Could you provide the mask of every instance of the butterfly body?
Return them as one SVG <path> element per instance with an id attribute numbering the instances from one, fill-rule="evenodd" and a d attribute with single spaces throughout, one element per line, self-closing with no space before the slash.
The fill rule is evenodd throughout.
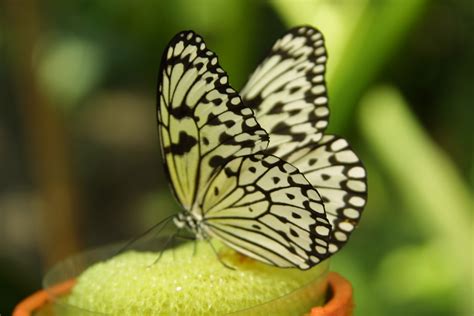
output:
<path id="1" fill-rule="evenodd" d="M 184 228 L 188 230 L 199 240 L 203 240 L 210 239 L 203 225 L 202 219 L 195 217 L 194 212 L 183 211 L 177 214 L 173 219 L 176 226 L 180 229 Z"/>

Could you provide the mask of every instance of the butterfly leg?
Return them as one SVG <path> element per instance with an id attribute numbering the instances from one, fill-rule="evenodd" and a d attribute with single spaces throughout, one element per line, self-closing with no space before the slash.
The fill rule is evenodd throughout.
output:
<path id="1" fill-rule="evenodd" d="M 191 236 L 187 236 L 178 234 L 176 237 L 183 240 L 189 241 L 193 241 L 193 249 L 192 256 L 194 257 L 196 255 L 197 249 L 197 238 Z"/>
<path id="2" fill-rule="evenodd" d="M 163 255 L 164 251 L 168 249 L 170 245 L 173 245 L 174 243 L 174 239 L 175 239 L 177 234 L 179 233 L 180 229 L 177 229 L 176 232 L 169 236 L 168 237 L 165 242 L 164 241 L 163 247 L 160 251 L 160 252 L 157 258 L 150 266 L 151 266 L 159 262 L 159 261 Z M 174 257 L 174 253 L 173 251 L 173 255 Z"/>
<path id="3" fill-rule="evenodd" d="M 217 258 L 222 265 L 227 268 L 231 270 L 236 270 L 236 268 L 225 263 L 220 256 L 212 243 L 212 241 L 211 240 L 206 238 L 205 240 L 206 240 L 212 249 Z"/>
<path id="4" fill-rule="evenodd" d="M 193 257 L 196 256 L 197 250 L 197 242 L 198 242 L 196 238 L 194 240 L 193 247 L 193 251 L 192 255 Z"/>
<path id="5" fill-rule="evenodd" d="M 175 239 L 180 239 L 188 241 L 193 240 L 191 241 L 196 241 L 196 238 L 194 237 L 182 235 L 180 234 L 181 230 L 182 229 L 178 229 L 176 233 L 174 234 L 172 239 L 170 243 L 171 244 L 171 248 L 173 253 L 173 259 L 175 255 L 174 249 L 175 247 L 174 242 L 177 240 Z"/>
<path id="6" fill-rule="evenodd" d="M 170 242 L 170 246 L 167 248 L 170 248 L 172 253 L 173 259 L 174 262 L 176 260 L 175 251 L 175 243 L 176 237 L 177 237 L 179 233 L 179 228 L 173 235 Z"/>

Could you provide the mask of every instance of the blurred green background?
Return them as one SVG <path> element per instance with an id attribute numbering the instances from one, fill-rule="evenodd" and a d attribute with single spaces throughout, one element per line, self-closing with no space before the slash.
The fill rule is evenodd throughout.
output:
<path id="1" fill-rule="evenodd" d="M 325 35 L 329 53 L 328 74 L 331 114 L 330 131 L 348 138 L 365 163 L 369 174 L 369 202 L 360 226 L 347 247 L 332 259 L 332 267 L 354 283 L 356 306 L 355 315 L 473 315 L 473 194 L 474 174 L 473 157 L 474 43 L 472 39 L 474 12 L 471 0 L 404 0 L 224 1 L 215 0 L 143 1 L 84 1 L 9 1 L 0 6 L 0 314 L 9 314 L 18 301 L 41 286 L 41 277 L 52 264 L 73 253 L 107 243 L 131 238 L 168 214 L 179 211 L 164 178 L 156 129 L 155 106 L 158 66 L 164 47 L 174 34 L 184 29 L 192 29 L 203 35 L 209 47 L 216 52 L 234 87 L 238 90 L 275 40 L 290 27 L 303 24 L 316 25 Z"/>

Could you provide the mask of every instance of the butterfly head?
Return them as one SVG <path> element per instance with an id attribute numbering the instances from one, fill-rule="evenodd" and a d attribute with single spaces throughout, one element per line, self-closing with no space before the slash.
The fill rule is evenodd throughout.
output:
<path id="1" fill-rule="evenodd" d="M 204 231 L 202 228 L 202 220 L 193 216 L 193 214 L 186 212 L 181 212 L 176 215 L 173 220 L 174 220 L 175 225 L 180 229 L 185 228 L 192 232 L 196 237 L 198 239 L 205 239 L 206 236 Z"/>

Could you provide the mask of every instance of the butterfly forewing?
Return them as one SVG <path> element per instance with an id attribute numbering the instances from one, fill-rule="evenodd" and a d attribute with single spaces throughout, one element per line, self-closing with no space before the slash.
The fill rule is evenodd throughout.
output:
<path id="1" fill-rule="evenodd" d="M 325 135 L 318 143 L 306 145 L 282 158 L 299 169 L 313 186 L 317 189 L 322 198 L 328 218 L 332 226 L 329 249 L 331 253 L 337 252 L 346 242 L 358 223 L 367 200 L 367 175 L 362 163 L 350 147 L 347 141 L 342 138 L 332 135 Z"/>
<path id="2" fill-rule="evenodd" d="M 325 72 L 327 56 L 322 35 L 319 31 L 311 27 L 305 26 L 292 29 L 276 42 L 267 56 L 256 69 L 241 92 L 243 101 L 255 111 L 258 120 L 261 125 L 270 135 L 269 152 L 279 156 L 286 153 L 277 145 L 285 143 L 284 149 L 289 151 L 293 148 L 320 140 L 328 123 L 329 111 L 327 105 L 327 95 L 325 81 Z"/>
<path id="3" fill-rule="evenodd" d="M 274 156 L 258 155 L 237 158 L 229 162 L 216 174 L 207 190 L 203 192 L 199 199 L 204 223 L 209 235 L 218 238 L 236 250 L 252 258 L 280 267 L 297 267 L 301 269 L 307 269 L 324 259 L 328 254 L 328 241 L 330 230 L 330 225 L 326 217 L 322 200 L 318 193 L 295 167 Z"/>
<path id="4" fill-rule="evenodd" d="M 178 34 L 171 40 L 162 58 L 159 82 L 158 119 L 160 138 L 165 167 L 176 197 L 186 210 L 190 210 L 194 202 L 199 189 L 207 186 L 211 177 L 220 167 L 233 158 L 258 152 L 267 147 L 268 136 L 255 119 L 252 110 L 244 106 L 237 92 L 229 85 L 227 75 L 219 65 L 216 55 L 207 48 L 202 38 L 191 31 L 186 31 Z"/>

